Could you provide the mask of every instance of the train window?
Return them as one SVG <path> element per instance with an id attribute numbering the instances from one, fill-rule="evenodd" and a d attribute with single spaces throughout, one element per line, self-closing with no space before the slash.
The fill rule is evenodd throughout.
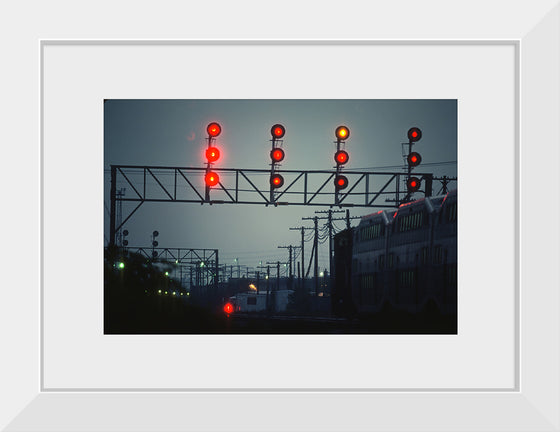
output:
<path id="1" fill-rule="evenodd" d="M 440 246 L 436 246 L 434 250 L 433 260 L 433 264 L 441 264 L 442 262 L 442 247 Z"/>
<path id="2" fill-rule="evenodd" d="M 376 223 L 376 224 L 364 227 L 358 230 L 358 241 L 366 241 L 370 240 L 375 239 L 384 235 L 384 225 L 381 223 Z"/>
<path id="3" fill-rule="evenodd" d="M 415 274 L 413 270 L 409 270 L 405 271 L 400 271 L 399 274 L 399 286 L 402 287 L 409 287 L 414 285 L 415 278 Z"/>
<path id="4" fill-rule="evenodd" d="M 387 266 L 390 270 L 393 266 L 394 254 L 392 253 L 390 253 L 387 258 Z"/>
<path id="5" fill-rule="evenodd" d="M 457 286 L 457 265 L 455 264 L 449 264 L 447 268 L 447 281 L 446 281 L 448 286 L 456 288 Z"/>
<path id="6" fill-rule="evenodd" d="M 421 252 L 422 258 L 422 264 L 427 264 L 428 262 L 428 247 L 424 247 Z"/>
<path id="7" fill-rule="evenodd" d="M 457 204 L 456 202 L 452 204 L 449 209 L 450 214 L 449 215 L 449 221 L 455 221 L 457 217 Z"/>
<path id="8" fill-rule="evenodd" d="M 247 297 L 247 305 L 256 305 L 257 303 L 257 298 L 255 297 Z"/>
<path id="9" fill-rule="evenodd" d="M 457 204 L 456 202 L 448 205 L 445 210 L 445 222 L 447 222 L 447 223 L 456 221 L 457 217 Z"/>
<path id="10" fill-rule="evenodd" d="M 418 212 L 416 213 L 410 214 L 406 216 L 400 217 L 398 225 L 398 231 L 401 232 L 412 230 L 420 228 L 424 225 L 424 212 Z"/>
<path id="11" fill-rule="evenodd" d="M 385 264 L 385 257 L 384 255 L 380 255 L 379 260 L 379 269 L 383 269 Z"/>

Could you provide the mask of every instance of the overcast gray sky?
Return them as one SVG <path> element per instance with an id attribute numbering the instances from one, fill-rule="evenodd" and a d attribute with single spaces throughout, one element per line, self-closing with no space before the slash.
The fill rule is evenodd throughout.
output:
<path id="1" fill-rule="evenodd" d="M 215 167 L 270 169 L 270 127 L 279 122 L 286 127 L 283 146 L 286 155 L 280 169 L 307 170 L 328 170 L 334 167 L 334 131 L 338 125 L 347 125 L 352 133 L 345 146 L 351 158 L 344 169 L 350 171 L 392 166 L 404 166 L 401 144 L 407 140 L 406 133 L 413 125 L 422 129 L 423 137 L 413 148 L 422 155 L 422 164 L 415 171 L 432 172 L 437 176 L 457 176 L 457 100 L 108 100 L 104 106 L 105 245 L 109 239 L 110 165 L 205 167 L 206 126 L 215 120 L 223 127 L 216 143 L 223 154 Z M 302 217 L 313 217 L 316 211 L 329 208 L 299 206 L 277 207 L 258 205 L 206 205 L 169 203 L 144 203 L 125 225 L 129 232 L 129 244 L 133 246 L 150 246 L 152 230 L 159 230 L 159 247 L 220 249 L 220 264 L 235 264 L 233 259 L 238 258 L 241 265 L 256 267 L 260 261 L 287 261 L 288 251 L 277 246 L 300 245 L 300 233 L 288 228 L 305 225 L 311 227 L 313 221 L 302 221 Z M 328 268 L 328 243 L 324 242 L 319 248 L 320 269 Z M 352 217 L 372 213 L 376 208 L 351 208 Z M 127 216 L 137 203 L 123 204 L 123 217 Z M 133 190 L 123 182 L 116 188 L 126 188 L 125 196 L 133 197 Z M 307 263 L 312 247 L 310 240 L 305 246 Z M 339 220 L 334 226 L 341 229 L 346 225 Z M 384 170 L 403 172 L 399 167 Z M 434 194 L 441 188 L 434 182 Z"/>

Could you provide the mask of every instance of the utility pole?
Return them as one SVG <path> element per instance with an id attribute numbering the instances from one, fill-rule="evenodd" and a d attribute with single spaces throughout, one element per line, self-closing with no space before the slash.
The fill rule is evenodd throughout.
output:
<path id="1" fill-rule="evenodd" d="M 442 193 L 445 194 L 448 192 L 447 186 L 450 182 L 451 181 L 457 181 L 457 178 L 455 177 L 451 177 L 444 175 L 443 177 L 439 177 L 439 178 L 434 177 L 433 180 L 438 180 L 442 182 Z"/>
<path id="2" fill-rule="evenodd" d="M 312 218 L 302 218 L 302 220 L 314 220 L 314 247 L 313 245 L 314 251 L 314 268 L 315 290 L 315 294 L 317 297 L 319 288 L 318 277 L 318 222 L 319 217 L 315 216 Z"/>
<path id="3" fill-rule="evenodd" d="M 219 285 L 219 261 L 218 250 L 216 250 L 215 253 L 215 266 L 214 270 L 215 270 L 214 285 L 214 289 L 216 292 Z"/>
<path id="4" fill-rule="evenodd" d="M 329 285 L 332 285 L 335 274 L 333 240 L 334 242 L 333 229 L 334 231 L 333 221 L 340 220 L 346 220 L 346 228 L 351 229 L 350 220 L 353 219 L 360 219 L 361 216 L 350 217 L 349 210 L 328 210 L 326 211 L 317 211 L 314 213 L 327 213 L 326 217 L 301 218 L 304 220 L 314 220 L 315 224 L 315 240 L 314 244 L 315 252 L 315 276 L 316 280 L 315 285 L 317 296 L 318 288 L 318 261 L 317 257 L 318 251 L 318 241 L 317 243 L 318 235 L 316 223 L 320 219 L 327 219 L 327 227 L 329 231 Z M 337 218 L 332 218 L 332 213 L 346 213 L 345 217 Z"/>
<path id="5" fill-rule="evenodd" d="M 318 218 L 316 215 L 314 218 L 314 224 L 315 236 L 314 240 L 315 256 L 314 274 L 315 280 L 315 293 L 316 297 L 318 296 L 319 282 L 318 278 L 319 274 L 318 269 Z"/>
<path id="6" fill-rule="evenodd" d="M 332 210 L 330 209 L 326 211 L 315 211 L 316 214 L 322 214 L 327 213 L 327 225 L 329 232 L 329 274 L 332 278 L 334 268 L 333 259 L 334 254 L 333 253 L 333 222 L 332 213 L 344 213 L 344 210 Z M 349 210 L 346 209 L 347 217 L 349 217 Z M 324 219 L 323 217 L 318 219 Z M 334 219 L 337 220 L 339 219 Z"/>
<path id="7" fill-rule="evenodd" d="M 124 198 L 126 189 L 122 188 L 116 191 L 116 198 L 119 204 L 117 210 L 116 221 L 116 225 L 120 227 L 116 235 L 117 239 L 116 242 L 121 248 L 123 245 L 122 224 L 122 199 Z"/>
<path id="8" fill-rule="evenodd" d="M 313 228 L 301 226 L 301 227 L 288 228 L 291 230 L 300 230 L 301 232 L 301 279 L 302 287 L 304 286 L 305 274 L 305 264 L 304 257 L 305 259 L 304 252 L 304 247 L 305 241 L 304 236 L 306 228 L 307 229 L 313 229 Z"/>
<path id="9" fill-rule="evenodd" d="M 116 200 L 116 166 L 111 165 L 111 178 L 110 201 L 110 234 L 109 245 L 114 247 L 116 243 L 115 240 L 115 234 L 116 236 L 115 227 L 116 220 L 115 222 Z"/>
<path id="10" fill-rule="evenodd" d="M 280 261 L 275 261 L 277 262 L 267 262 L 267 264 L 275 264 L 277 268 L 277 278 L 276 289 L 273 291 L 278 291 L 280 287 Z"/>
<path id="11" fill-rule="evenodd" d="M 266 284 L 267 300 L 267 308 L 268 306 L 268 283 L 269 271 L 269 267 L 267 266 L 260 265 L 255 268 L 265 271 L 263 270 L 267 270 L 267 274 L 265 277 Z M 260 281 L 260 271 L 257 271 L 257 280 Z M 258 289 L 258 284 L 257 287 Z"/>
<path id="12" fill-rule="evenodd" d="M 292 251 L 297 248 L 301 248 L 301 246 L 290 245 L 288 246 L 278 246 L 278 248 L 285 249 L 289 249 L 289 277 L 292 277 L 294 272 L 293 270 L 292 263 L 293 262 L 295 267 L 295 259 L 293 260 L 292 258 L 294 255 Z"/>
<path id="13" fill-rule="evenodd" d="M 267 266 L 267 272 L 266 281 L 267 279 L 266 287 L 267 291 L 266 302 L 266 307 L 268 313 L 270 305 L 269 298 L 270 292 L 269 288 L 270 270 L 270 266 Z"/>

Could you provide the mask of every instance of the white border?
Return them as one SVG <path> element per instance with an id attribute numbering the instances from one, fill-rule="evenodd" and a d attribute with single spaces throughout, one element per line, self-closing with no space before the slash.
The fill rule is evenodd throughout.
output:
<path id="1" fill-rule="evenodd" d="M 479 172 L 492 173 L 504 183 L 514 185 L 516 149 L 516 43 L 420 44 L 374 42 L 265 44 L 242 41 L 232 46 L 219 43 L 149 44 L 75 44 L 48 42 L 44 44 L 44 92 L 44 189 L 43 365 L 43 391 L 79 390 L 182 390 L 205 389 L 359 390 L 512 389 L 515 385 L 514 317 L 517 273 L 514 258 L 516 235 L 514 189 L 502 193 L 500 207 L 506 215 L 495 225 L 486 224 L 480 210 L 494 207 L 494 196 L 480 193 L 488 187 L 487 178 Z M 102 210 L 102 153 L 101 102 L 103 98 L 152 96 L 190 98 L 219 95 L 226 98 L 288 97 L 309 98 L 420 98 L 429 96 L 459 99 L 459 220 L 459 334 L 455 336 L 358 335 L 286 336 L 140 336 L 105 336 L 101 335 L 102 275 L 93 271 L 83 283 L 84 268 L 101 268 L 101 221 L 95 218 L 83 229 L 85 218 Z M 58 236 L 64 231 L 81 233 L 81 254 L 67 255 L 75 240 Z M 332 69 L 332 58 L 350 58 L 354 68 Z M 191 66 L 201 64 L 210 56 L 221 60 L 211 71 Z M 270 70 L 266 57 L 282 57 L 283 67 Z M 421 58 L 423 67 L 408 73 L 410 58 Z M 223 65 L 233 65 L 225 77 Z M 70 154 L 73 164 L 61 163 Z M 72 307 L 87 301 L 89 308 Z M 222 216 L 230 209 L 220 208 Z M 78 147 L 75 137 L 82 136 Z M 353 367 L 336 367 L 348 363 Z"/>
<path id="2" fill-rule="evenodd" d="M 10 294 L 11 303 L 26 305 L 21 319 L 14 312 L 3 314 L 3 324 L 21 325 L 15 337 L 2 333 L 3 352 L 14 353 L 3 360 L 6 364 L 2 372 L 4 425 L 31 400 L 31 405 L 12 421 L 7 430 L 131 430 L 178 430 L 182 424 L 198 430 L 286 430 L 364 430 L 368 429 L 409 430 L 559 430 L 559 343 L 557 275 L 558 251 L 557 203 L 554 187 L 560 184 L 555 164 L 558 159 L 557 131 L 559 114 L 558 81 L 559 10 L 557 1 L 534 3 L 528 8 L 508 12 L 509 20 L 504 21 L 502 13 L 509 4 L 488 7 L 472 3 L 460 5 L 458 13 L 467 12 L 463 17 L 467 25 L 455 20 L 453 30 L 430 21 L 425 27 L 444 40 L 466 37 L 490 38 L 503 37 L 521 40 L 521 216 L 521 333 L 520 391 L 509 393 L 396 394 L 366 395 L 349 393 L 300 395 L 263 394 L 171 394 L 46 394 L 39 391 L 38 348 L 38 295 L 33 289 Z M 12 102 L 22 98 L 33 114 L 38 98 L 37 63 L 32 63 L 29 71 L 12 68 L 5 73 L 16 83 L 25 82 L 31 90 L 17 84 L 5 92 Z M 16 103 L 9 105 L 13 120 L 7 127 L 14 142 L 21 135 L 32 140 L 38 137 L 38 126 L 25 128 L 30 122 L 29 115 L 22 121 Z M 36 52 L 37 46 L 30 40 L 44 35 L 25 26 L 26 35 L 13 26 L 14 33 L 22 39 L 6 52 L 15 63 L 21 53 Z M 38 224 L 20 213 L 29 228 L 19 234 L 37 246 Z M 382 33 L 372 32 L 374 37 L 390 37 L 395 35 L 390 26 L 397 23 L 395 19 L 381 26 Z M 422 38 L 428 36 L 424 30 L 417 33 L 395 26 L 403 31 L 401 37 Z M 30 188 L 37 190 L 38 175 L 30 173 Z M 31 155 L 31 164 L 38 167 L 38 155 Z M 10 191 L 8 198 L 14 202 L 20 196 Z M 32 204 L 30 214 L 38 215 L 38 206 Z M 476 26 L 471 25 L 477 15 L 484 16 Z M 239 415 L 246 412 L 248 406 L 252 415 Z M 8 232 L 8 239 L 16 239 Z M 16 264 L 13 269 L 24 269 Z"/>

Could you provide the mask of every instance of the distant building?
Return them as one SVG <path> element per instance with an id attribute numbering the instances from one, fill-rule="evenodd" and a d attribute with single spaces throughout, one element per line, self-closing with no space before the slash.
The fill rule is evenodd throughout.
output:
<path id="1" fill-rule="evenodd" d="M 267 293 L 260 292 L 259 294 L 255 293 L 239 293 L 232 297 L 230 297 L 230 301 L 232 301 L 235 306 L 235 311 L 242 312 L 265 312 L 267 309 Z M 268 297 L 268 301 L 270 305 L 270 309 L 276 312 L 286 312 L 289 301 L 289 296 L 294 292 L 291 290 L 282 290 L 278 291 L 270 291 Z"/>

